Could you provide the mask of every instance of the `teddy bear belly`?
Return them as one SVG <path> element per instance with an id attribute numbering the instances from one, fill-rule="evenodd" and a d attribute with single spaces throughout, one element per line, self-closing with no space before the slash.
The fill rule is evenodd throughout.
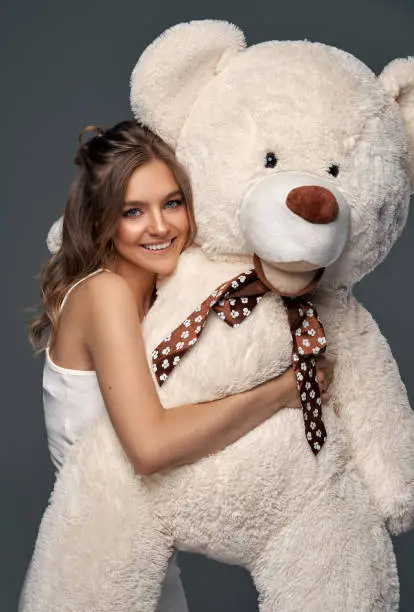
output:
<path id="1" fill-rule="evenodd" d="M 302 410 L 285 408 L 277 412 L 273 417 L 227 448 L 194 464 L 148 478 L 148 482 L 156 512 L 173 532 L 177 545 L 182 549 L 199 551 L 229 562 L 246 562 L 246 557 L 276 531 L 281 529 L 300 512 L 309 496 L 313 497 L 344 469 L 348 443 L 331 405 L 324 408 L 324 420 L 329 440 L 316 459 L 306 441 Z M 182 359 L 160 390 L 160 398 L 167 408 L 185 404 L 208 401 L 246 390 L 282 373 L 291 363 L 291 336 L 284 307 L 278 295 L 267 295 L 248 318 L 239 327 L 231 328 L 212 313 L 200 340 Z"/>
<path id="2" fill-rule="evenodd" d="M 148 479 L 149 488 L 156 513 L 173 533 L 177 548 L 202 552 L 223 561 L 247 565 L 257 554 L 264 542 L 288 525 L 302 510 L 308 502 L 336 481 L 345 468 L 346 452 L 346 442 L 333 410 L 326 406 L 324 419 L 328 434 L 328 441 L 318 456 L 314 457 L 305 439 L 301 409 L 285 409 L 235 443 L 215 455 L 205 458 L 194 464 L 176 469 L 171 472 L 156 475 Z"/>

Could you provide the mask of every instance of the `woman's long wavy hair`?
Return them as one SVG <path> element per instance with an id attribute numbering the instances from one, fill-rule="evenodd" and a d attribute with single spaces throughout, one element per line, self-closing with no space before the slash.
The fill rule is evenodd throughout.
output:
<path id="1" fill-rule="evenodd" d="M 187 174 L 177 160 L 172 149 L 149 129 L 133 121 L 124 121 L 107 130 L 93 126 L 86 127 L 79 136 L 80 144 L 75 159 L 78 169 L 70 190 L 63 217 L 61 246 L 45 265 L 40 275 L 43 312 L 29 324 L 29 339 L 36 349 L 43 349 L 50 338 L 56 334 L 61 303 L 70 286 L 80 279 L 101 267 L 107 265 L 114 255 L 112 239 L 122 214 L 126 189 L 131 176 L 136 169 L 155 159 L 163 161 L 171 171 L 183 194 L 190 220 L 190 242 L 194 237 L 196 229 L 194 220 L 191 187 Z M 95 136 L 82 143 L 83 133 L 95 131 Z"/>

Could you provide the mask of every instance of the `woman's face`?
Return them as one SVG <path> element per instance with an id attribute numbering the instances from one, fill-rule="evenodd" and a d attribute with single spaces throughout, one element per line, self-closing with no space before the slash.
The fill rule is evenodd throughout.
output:
<path id="1" fill-rule="evenodd" d="M 113 240 L 118 254 L 124 261 L 158 275 L 167 275 L 173 272 L 177 264 L 178 258 L 185 246 L 189 236 L 189 220 L 183 195 L 172 173 L 166 164 L 160 160 L 155 159 L 136 169 L 130 179 L 126 190 L 124 207 L 120 221 Z"/>

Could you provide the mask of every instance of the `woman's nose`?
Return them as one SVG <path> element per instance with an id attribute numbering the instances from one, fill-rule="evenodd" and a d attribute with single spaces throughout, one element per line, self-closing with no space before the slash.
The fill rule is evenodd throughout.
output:
<path id="1" fill-rule="evenodd" d="M 163 213 L 160 211 L 149 214 L 150 215 L 148 227 L 148 232 L 155 235 L 163 236 L 167 234 L 169 230 L 169 226 L 164 217 Z"/>

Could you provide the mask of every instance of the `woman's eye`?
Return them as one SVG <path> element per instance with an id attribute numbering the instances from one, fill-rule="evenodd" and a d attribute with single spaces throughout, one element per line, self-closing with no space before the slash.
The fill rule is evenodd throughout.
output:
<path id="1" fill-rule="evenodd" d="M 176 200 L 171 200 L 165 203 L 165 207 L 168 208 L 176 208 L 181 205 L 183 204 L 183 200 L 179 199 L 174 199 Z"/>
<path id="2" fill-rule="evenodd" d="M 125 217 L 127 218 L 140 216 L 142 213 L 142 211 L 138 208 L 132 208 L 123 212 L 123 217 Z"/>

